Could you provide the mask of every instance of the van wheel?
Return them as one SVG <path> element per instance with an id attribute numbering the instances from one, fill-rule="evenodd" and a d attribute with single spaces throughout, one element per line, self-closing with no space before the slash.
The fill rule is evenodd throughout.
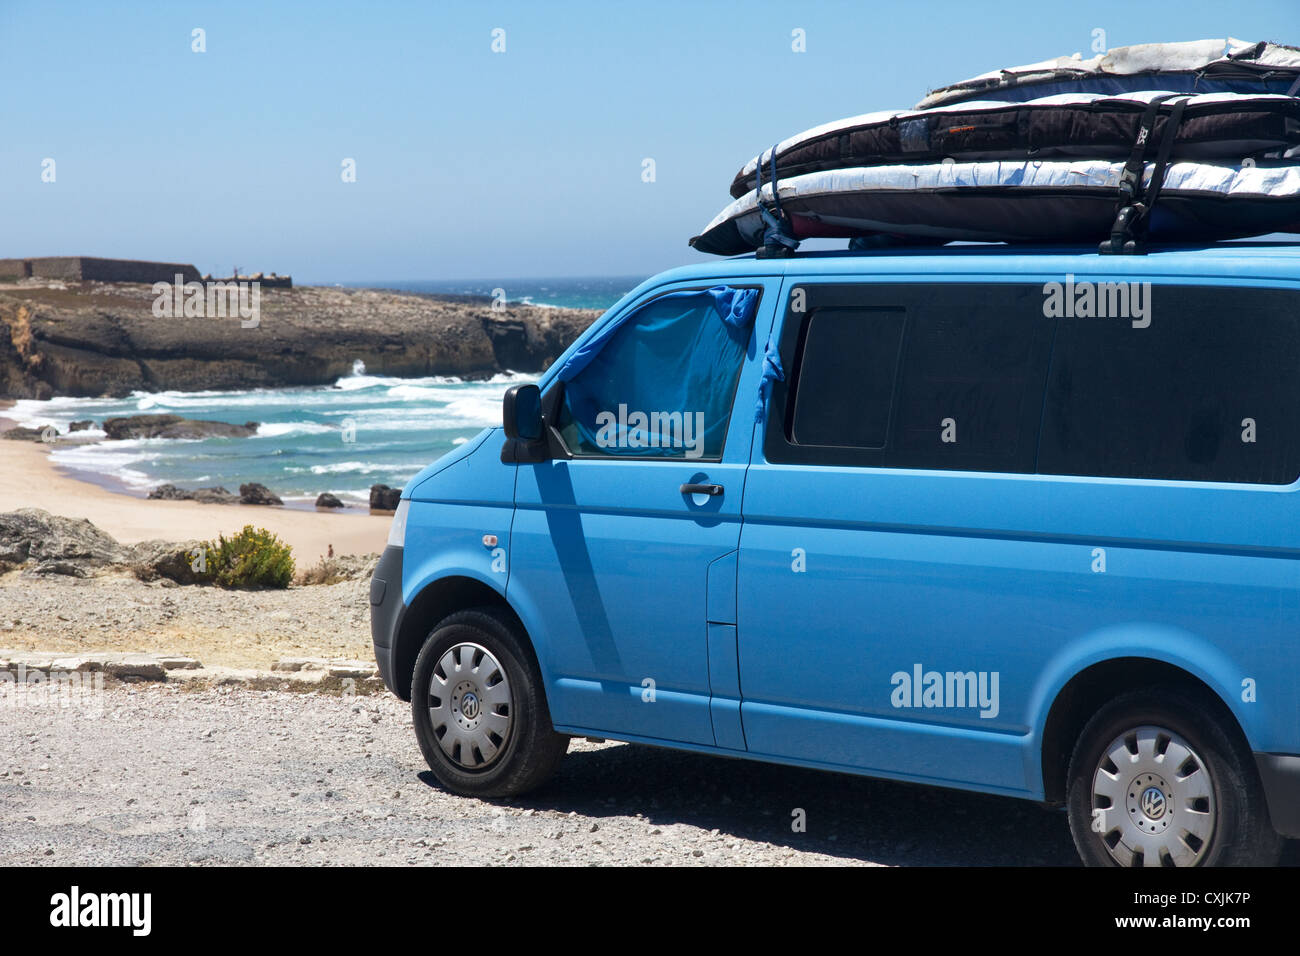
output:
<path id="1" fill-rule="evenodd" d="M 532 653 L 512 622 L 491 607 L 458 612 L 442 620 L 428 636 L 417 658 L 412 683 L 412 713 L 417 739 L 430 769 L 443 787 L 458 794 L 486 797 L 511 796 L 536 788 L 549 777 L 567 750 L 569 738 L 553 731 L 539 670 Z"/>
<path id="2" fill-rule="evenodd" d="M 1124 695 L 1104 707 L 1088 722 L 1076 746 L 1068 772 L 1067 808 L 1071 833 L 1084 864 L 1096 866 L 1223 866 L 1276 865 L 1284 842 L 1271 826 L 1262 790 L 1250 758 L 1206 712 L 1206 708 L 1176 690 L 1152 689 Z"/>

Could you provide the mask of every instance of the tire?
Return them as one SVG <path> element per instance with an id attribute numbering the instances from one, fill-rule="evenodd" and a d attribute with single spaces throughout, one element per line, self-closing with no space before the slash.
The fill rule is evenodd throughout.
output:
<path id="1" fill-rule="evenodd" d="M 1089 866 L 1266 866 L 1277 864 L 1284 842 L 1271 826 L 1261 785 L 1249 753 L 1228 734 L 1203 703 L 1174 688 L 1152 688 L 1123 695 L 1105 706 L 1088 722 L 1078 740 L 1068 770 L 1067 808 L 1070 828 L 1081 859 Z"/>
<path id="2" fill-rule="evenodd" d="M 458 794 L 481 797 L 513 796 L 537 788 L 551 775 L 567 750 L 569 738 L 553 731 L 539 668 L 530 647 L 513 622 L 493 607 L 457 612 L 438 623 L 425 640 L 414 667 L 411 702 L 416 737 L 429 767 L 443 788 Z"/>

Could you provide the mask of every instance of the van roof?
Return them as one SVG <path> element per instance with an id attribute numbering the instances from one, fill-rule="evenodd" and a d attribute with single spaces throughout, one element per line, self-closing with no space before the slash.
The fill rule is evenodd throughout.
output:
<path id="1" fill-rule="evenodd" d="M 932 247 L 904 247 L 865 251 L 820 251 L 797 253 L 785 258 L 757 259 L 753 254 L 674 268 L 649 280 L 655 285 L 675 281 L 723 279 L 740 276 L 821 276 L 879 274 L 883 275 L 1000 277 L 1007 280 L 1025 276 L 1062 276 L 1072 273 L 1098 276 L 1187 278 L 1202 281 L 1300 282 L 1300 241 L 1251 240 L 1174 246 L 1154 246 L 1147 255 L 1102 255 L 1093 247 L 1007 245 L 995 243 L 974 243 Z"/>

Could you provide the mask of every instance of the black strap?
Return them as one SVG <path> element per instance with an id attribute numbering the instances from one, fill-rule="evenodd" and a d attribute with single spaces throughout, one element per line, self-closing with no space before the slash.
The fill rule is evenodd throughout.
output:
<path id="1" fill-rule="evenodd" d="M 1167 94 L 1153 99 L 1144 113 L 1137 140 L 1121 178 L 1119 203 L 1110 238 L 1100 243 L 1099 250 L 1102 254 L 1136 253 L 1142 251 L 1142 241 L 1151 211 L 1161 192 L 1178 130 L 1188 98 L 1183 95 L 1175 101 L 1165 124 L 1149 182 L 1144 193 L 1142 186 L 1146 153 L 1150 147 L 1155 118 L 1164 102 L 1180 94 Z"/>
<path id="2" fill-rule="evenodd" d="M 1299 75 L 1295 81 L 1289 89 L 1286 95 L 1291 96 L 1296 96 L 1300 91 L 1300 77 Z"/>
<path id="3" fill-rule="evenodd" d="M 798 247 L 800 243 L 792 234 L 789 220 L 782 209 L 779 198 L 776 159 L 777 143 L 771 149 L 771 182 L 774 208 L 770 209 L 764 203 L 761 192 L 763 183 L 762 174 L 763 161 L 760 153 L 756 165 L 757 172 L 756 197 L 759 214 L 766 226 L 763 237 L 763 244 L 758 254 L 761 258 L 787 255 Z"/>
<path id="4" fill-rule="evenodd" d="M 1175 102 L 1167 123 L 1150 181 L 1143 202 L 1148 216 L 1155 204 L 1162 190 L 1170 158 L 1178 130 L 1188 98 L 1182 98 Z"/>
<path id="5" fill-rule="evenodd" d="M 773 202 L 774 210 L 778 218 L 785 218 L 780 203 L 778 185 L 777 167 L 776 162 L 777 146 L 775 143 L 771 151 L 771 165 L 770 170 L 771 174 L 770 179 L 772 188 Z"/>
<path id="6" fill-rule="evenodd" d="M 1135 142 L 1120 178 L 1119 186 L 1122 205 L 1135 201 L 1140 193 L 1145 164 L 1146 155 L 1150 147 L 1156 120 L 1160 111 L 1161 104 L 1178 94 L 1168 93 L 1152 98 L 1142 116 Z"/>

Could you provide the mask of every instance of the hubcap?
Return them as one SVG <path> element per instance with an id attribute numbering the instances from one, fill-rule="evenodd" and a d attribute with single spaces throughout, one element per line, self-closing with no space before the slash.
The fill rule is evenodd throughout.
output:
<path id="1" fill-rule="evenodd" d="M 442 751 L 454 764 L 469 770 L 485 770 L 499 757 L 509 738 L 512 720 L 512 705 L 509 682 L 503 669 L 493 655 L 479 644 L 463 643 L 454 646 L 444 653 L 434 670 L 429 690 L 428 708 L 436 738 Z"/>
<path id="2" fill-rule="evenodd" d="M 1192 866 L 1201 861 L 1213 835 L 1217 816 L 1209 770 L 1187 741 L 1167 729 L 1144 725 L 1121 735 L 1109 744 L 1094 773 L 1092 826 L 1115 861 L 1124 866 Z"/>

